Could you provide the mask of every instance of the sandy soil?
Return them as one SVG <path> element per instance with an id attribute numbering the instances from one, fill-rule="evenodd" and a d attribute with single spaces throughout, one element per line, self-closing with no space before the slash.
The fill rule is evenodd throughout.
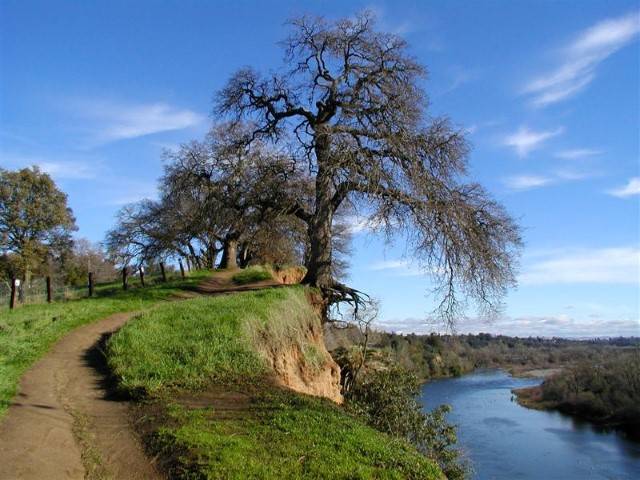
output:
<path id="1" fill-rule="evenodd" d="M 60 341 L 22 377 L 18 394 L 0 425 L 0 479 L 18 479 L 25 480 L 102 478 L 129 479 L 151 479 L 162 478 L 152 463 L 145 455 L 141 445 L 129 422 L 129 403 L 112 395 L 101 351 L 104 340 L 135 314 L 128 313 L 115 315 L 72 331 Z"/>

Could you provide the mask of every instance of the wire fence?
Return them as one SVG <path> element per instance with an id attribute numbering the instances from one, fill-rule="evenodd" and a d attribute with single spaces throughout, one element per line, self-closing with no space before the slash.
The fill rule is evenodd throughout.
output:
<path id="1" fill-rule="evenodd" d="M 45 278 L 34 278 L 28 283 L 22 283 L 16 290 L 15 306 L 47 303 L 47 287 Z M 86 285 L 80 286 L 64 285 L 62 280 L 54 277 L 51 281 L 52 302 L 57 302 L 89 297 L 88 279 Z M 97 283 L 94 284 L 94 295 L 99 296 L 122 288 L 121 278 L 117 278 L 110 281 Z M 0 281 L 0 311 L 9 309 L 11 290 L 10 281 Z M 162 282 L 161 274 L 154 273 L 145 275 L 145 284 L 151 286 Z M 128 275 L 127 282 L 129 287 L 136 288 L 141 286 L 141 281 L 139 275 Z M 172 271 L 167 271 L 167 280 L 178 278 L 178 274 Z"/>
<path id="2" fill-rule="evenodd" d="M 23 282 L 16 290 L 16 303 L 23 304 L 30 304 L 45 303 L 47 299 L 46 279 L 42 278 L 37 278 L 28 282 Z M 52 301 L 61 301 L 75 299 L 88 295 L 88 287 L 63 285 L 52 280 L 52 285 L 51 289 L 52 297 Z M 0 284 L 0 308 L 8 308 L 10 300 L 11 292 L 10 282 L 7 281 Z"/>

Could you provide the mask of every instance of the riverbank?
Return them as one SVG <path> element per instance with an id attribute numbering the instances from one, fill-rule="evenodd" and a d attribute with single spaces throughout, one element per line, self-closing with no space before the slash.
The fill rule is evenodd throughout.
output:
<path id="1" fill-rule="evenodd" d="M 546 379 L 561 372 L 565 367 L 561 366 L 553 368 L 538 368 L 532 369 L 524 367 L 519 366 L 517 367 L 514 366 L 505 368 L 512 376 L 519 378 L 537 378 Z"/>
<path id="2" fill-rule="evenodd" d="M 562 413 L 588 422 L 600 428 L 621 430 L 627 434 L 629 438 L 640 443 L 640 424 L 636 423 L 629 423 L 625 420 L 610 416 L 604 417 L 592 415 L 583 409 L 578 408 L 569 403 L 565 402 L 550 400 L 544 398 L 543 384 L 536 386 L 517 388 L 511 390 L 518 404 L 526 408 L 543 411 L 558 411 Z"/>

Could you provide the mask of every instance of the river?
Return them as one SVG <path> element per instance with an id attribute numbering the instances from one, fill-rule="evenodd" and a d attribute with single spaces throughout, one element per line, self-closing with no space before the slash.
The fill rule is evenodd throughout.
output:
<path id="1" fill-rule="evenodd" d="M 602 429 L 558 412 L 533 410 L 522 407 L 512 398 L 511 389 L 539 384 L 541 380 L 515 378 L 500 370 L 484 370 L 456 378 L 432 381 L 424 385 L 420 399 L 425 408 L 430 409 L 445 402 L 454 408 L 448 416 L 449 422 L 458 425 L 458 442 L 466 457 L 471 463 L 474 472 L 472 478 L 480 480 L 506 479 L 511 480 L 568 480 L 599 479 L 640 480 L 640 443 L 632 442 L 621 432 Z"/>

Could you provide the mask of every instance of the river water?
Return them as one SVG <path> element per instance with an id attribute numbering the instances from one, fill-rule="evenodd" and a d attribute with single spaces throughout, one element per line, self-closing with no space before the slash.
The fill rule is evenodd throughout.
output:
<path id="1" fill-rule="evenodd" d="M 483 370 L 457 378 L 433 381 L 424 385 L 420 399 L 425 408 L 430 409 L 445 402 L 454 408 L 448 416 L 449 422 L 458 425 L 458 442 L 474 471 L 472 478 L 482 480 L 496 479 L 525 480 L 640 479 L 640 443 L 632 442 L 621 432 L 605 430 L 557 412 L 531 410 L 520 406 L 512 398 L 511 389 L 539 384 L 541 380 L 515 378 L 500 370 Z"/>

